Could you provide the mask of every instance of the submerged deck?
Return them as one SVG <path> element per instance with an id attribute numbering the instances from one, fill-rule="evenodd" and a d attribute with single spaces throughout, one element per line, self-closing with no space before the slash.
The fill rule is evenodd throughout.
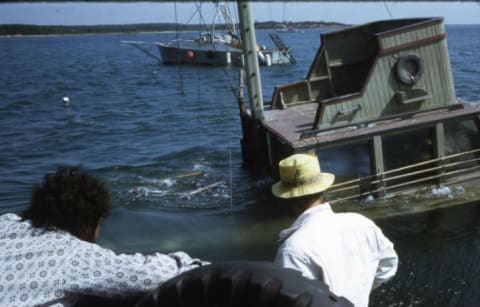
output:
<path id="1" fill-rule="evenodd" d="M 443 189 L 448 189 L 446 193 L 433 193 L 435 188 L 434 186 L 408 191 L 390 196 L 386 198 L 378 198 L 368 201 L 359 199 L 346 201 L 331 199 L 329 200 L 332 205 L 333 210 L 337 212 L 357 212 L 374 219 L 381 219 L 404 215 L 415 214 L 431 211 L 443 208 L 447 208 L 470 204 L 480 204 L 480 194 L 478 188 L 480 181 L 479 176 L 465 176 L 462 180 L 443 186 Z"/>
<path id="2" fill-rule="evenodd" d="M 265 118 L 262 124 L 267 130 L 273 134 L 280 140 L 296 150 L 307 148 L 320 144 L 324 147 L 331 145 L 337 145 L 346 142 L 358 141 L 376 135 L 401 131 L 419 127 L 432 125 L 437 122 L 455 118 L 456 119 L 474 117 L 480 115 L 480 101 L 473 103 L 467 103 L 461 100 L 457 100 L 458 104 L 447 107 L 415 114 L 407 118 L 397 117 L 375 121 L 359 125 L 353 125 L 325 131 L 315 131 L 313 128 L 314 117 L 319 103 L 309 103 L 291 107 L 287 110 L 269 110 L 264 112 Z"/>

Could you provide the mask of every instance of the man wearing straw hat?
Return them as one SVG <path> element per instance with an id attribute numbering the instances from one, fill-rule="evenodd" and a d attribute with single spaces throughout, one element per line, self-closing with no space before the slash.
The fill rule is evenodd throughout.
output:
<path id="1" fill-rule="evenodd" d="M 283 267 L 299 270 L 306 278 L 323 280 L 329 286 L 331 291 L 350 300 L 356 306 L 368 306 L 369 296 L 371 290 L 395 276 L 399 259 L 391 243 L 373 221 L 357 213 L 335 213 L 328 202 L 323 202 L 323 194 L 334 182 L 334 174 L 321 172 L 319 162 L 316 156 L 308 154 L 294 154 L 281 161 L 279 165 L 280 181 L 272 186 L 272 194 L 290 205 L 298 217 L 290 227 L 280 232 L 279 237 L 280 245 L 275 260 L 277 264 Z"/>

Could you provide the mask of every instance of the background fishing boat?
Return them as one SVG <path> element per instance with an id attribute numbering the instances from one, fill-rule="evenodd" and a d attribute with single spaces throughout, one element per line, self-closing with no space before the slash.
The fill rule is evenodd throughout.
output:
<path id="1" fill-rule="evenodd" d="M 218 65 L 224 66 L 229 65 L 241 66 L 243 62 L 242 49 L 242 42 L 236 28 L 236 23 L 233 19 L 229 4 L 216 2 L 208 5 L 211 10 L 212 5 L 215 12 L 211 24 L 205 24 L 202 11 L 203 5 L 199 2 L 195 4 L 197 8 L 195 15 L 198 15 L 201 21 L 200 26 L 200 33 L 196 35 L 192 33 L 184 33 L 178 29 L 177 38 L 171 41 L 165 42 L 155 42 L 154 44 L 160 51 L 162 62 L 166 64 Z M 255 53 L 258 57 L 259 64 L 264 66 L 295 64 L 295 59 L 292 51 L 278 35 L 272 33 L 270 37 L 275 46 L 269 48 L 262 44 L 258 44 Z M 135 46 L 149 55 L 153 54 L 143 48 L 150 43 L 145 42 L 131 41 L 124 41 Z M 189 35 L 191 37 L 186 39 L 179 36 Z M 220 17 L 223 17 L 223 22 L 220 22 Z M 193 15 L 190 20 L 194 19 Z"/>

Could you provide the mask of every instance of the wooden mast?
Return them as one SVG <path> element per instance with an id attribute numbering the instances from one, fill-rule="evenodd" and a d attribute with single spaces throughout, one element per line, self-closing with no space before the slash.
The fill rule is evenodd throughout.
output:
<path id="1" fill-rule="evenodd" d="M 250 1 L 238 1 L 237 6 L 238 10 L 242 43 L 243 57 L 245 65 L 246 78 L 251 114 L 254 119 L 263 121 L 264 117 L 263 112 L 263 96 L 261 84 L 256 40 L 254 24 L 250 8 Z"/>
<path id="2" fill-rule="evenodd" d="M 241 39 L 242 40 L 243 66 L 245 73 L 241 78 L 245 78 L 248 94 L 250 113 L 245 110 L 243 102 L 243 96 L 239 95 L 240 117 L 242 125 L 242 131 L 243 137 L 241 141 L 244 167 L 263 171 L 269 166 L 268 157 L 265 153 L 269 150 L 266 141 L 266 135 L 260 124 L 264 121 L 264 110 L 263 97 L 260 72 L 258 58 L 254 24 L 250 8 L 250 2 L 238 0 L 237 5 L 239 18 Z"/>

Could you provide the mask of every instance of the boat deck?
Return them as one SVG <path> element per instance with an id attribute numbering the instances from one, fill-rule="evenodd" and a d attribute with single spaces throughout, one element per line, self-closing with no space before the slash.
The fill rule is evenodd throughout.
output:
<path id="1" fill-rule="evenodd" d="M 458 104 L 454 104 L 449 108 L 444 108 L 426 112 L 418 113 L 407 118 L 391 118 L 367 123 L 363 125 L 346 126 L 341 128 L 323 131 L 316 131 L 312 129 L 315 115 L 318 105 L 317 103 L 309 103 L 290 107 L 286 113 L 285 110 L 266 110 L 264 113 L 265 119 L 262 124 L 265 128 L 278 137 L 281 141 L 289 144 L 292 148 L 297 149 L 307 148 L 319 144 L 323 146 L 334 145 L 341 143 L 361 140 L 370 137 L 375 134 L 381 134 L 388 131 L 397 131 L 422 126 L 427 126 L 439 121 L 447 120 L 453 118 L 461 118 L 474 117 L 480 115 L 480 101 L 473 103 L 467 103 L 461 100 L 457 100 Z"/>

